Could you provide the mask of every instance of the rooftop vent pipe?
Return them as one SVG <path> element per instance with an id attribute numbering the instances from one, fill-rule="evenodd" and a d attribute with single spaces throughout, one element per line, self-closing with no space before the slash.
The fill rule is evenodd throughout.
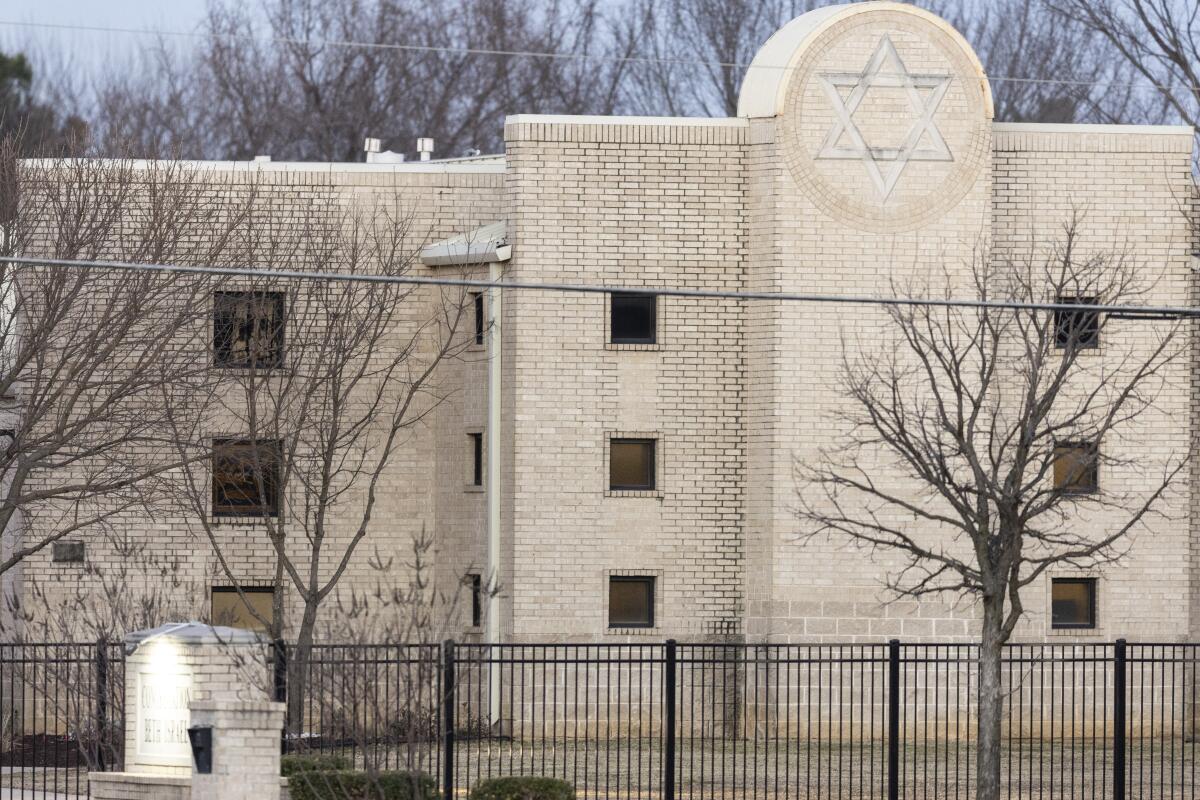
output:
<path id="1" fill-rule="evenodd" d="M 417 138 L 417 149 L 420 155 L 420 161 L 430 161 L 434 148 L 434 140 L 431 138 Z"/>
<path id="2" fill-rule="evenodd" d="M 391 151 L 381 151 L 381 140 L 377 138 L 365 138 L 364 149 L 366 153 L 366 162 L 370 164 L 391 163 L 399 163 L 404 162 L 405 158 L 404 154 Z"/>

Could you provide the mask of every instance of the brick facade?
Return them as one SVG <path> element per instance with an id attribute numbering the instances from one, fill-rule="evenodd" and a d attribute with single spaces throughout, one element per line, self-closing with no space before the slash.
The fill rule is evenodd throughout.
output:
<path id="1" fill-rule="evenodd" d="M 510 116 L 503 159 L 404 165 L 253 165 L 285 220 L 298 226 L 325 204 L 396 194 L 414 211 L 416 245 L 503 220 L 513 253 L 503 272 L 510 281 L 600 284 L 652 291 L 657 287 L 880 296 L 944 269 L 966 289 L 968 263 L 981 242 L 1012 259 L 1033 254 L 1078 211 L 1086 249 L 1129 251 L 1155 284 L 1145 302 L 1195 305 L 1191 129 L 993 123 L 987 79 L 961 36 L 935 17 L 897 4 L 862 4 L 795 20 L 763 51 L 791 68 L 750 73 L 741 117 L 726 119 Z M 889 603 L 880 580 L 900 562 L 831 540 L 797 541 L 795 461 L 813 460 L 839 442 L 837 373 L 844 348 L 887 346 L 885 313 L 863 307 L 660 296 L 657 341 L 651 345 L 610 345 L 606 295 L 507 290 L 503 303 L 501 426 L 501 463 L 499 581 L 502 636 L 519 641 L 636 641 L 643 636 L 704 640 L 849 641 L 966 639 L 973 632 L 974 608 L 940 601 Z M 410 536 L 422 526 L 434 533 L 439 582 L 451 588 L 464 573 L 486 571 L 488 486 L 472 486 L 470 436 L 488 425 L 487 346 L 481 344 L 442 368 L 450 398 L 410 437 L 387 477 L 381 525 L 345 580 L 367 589 L 373 552 L 404 559 Z M 1194 476 L 1167 499 L 1166 513 L 1137 534 L 1124 563 L 1092 575 L 1100 580 L 1100 625 L 1087 636 L 1177 640 L 1200 634 L 1200 513 Z M 841 138 L 821 142 L 837 120 L 818 81 L 847 80 L 875 58 L 895 75 L 885 41 L 923 83 L 915 102 L 861 100 L 863 135 L 902 152 L 905 119 L 925 112 L 944 138 L 948 160 L 928 132 L 918 136 L 909 162 L 876 153 L 879 186 Z M 1145 460 L 1104 482 L 1133 489 L 1194 438 L 1200 392 L 1190 341 L 1188 359 L 1172 369 L 1167 390 L 1125 436 Z M 657 439 L 657 479 L 652 492 L 611 492 L 607 482 L 608 439 L 624 435 Z M 612 574 L 655 577 L 655 625 L 639 629 L 607 629 L 608 579 Z M 185 554 L 200 581 L 213 567 L 186 519 L 130 520 L 129 527 L 162 549 Z M 1028 617 L 1017 634 L 1023 640 L 1050 638 L 1048 583 L 1027 589 Z M 248 527 L 230 526 L 230 552 L 270 578 L 266 546 Z M 50 564 L 46 554 L 27 562 L 25 573 L 48 581 L 69 577 L 71 566 Z M 1112 329 L 1122 342 L 1140 346 L 1141 329 L 1133 322 Z M 469 599 L 460 603 L 460 635 L 474 638 Z M 217 164 L 235 188 L 248 168 Z"/>

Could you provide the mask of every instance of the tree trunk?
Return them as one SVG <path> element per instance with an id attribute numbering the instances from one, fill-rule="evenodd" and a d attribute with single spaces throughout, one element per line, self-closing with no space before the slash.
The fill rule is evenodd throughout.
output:
<path id="1" fill-rule="evenodd" d="M 978 675 L 977 800 L 998 800 L 1000 796 L 1001 764 L 1001 736 L 1003 713 L 1001 671 L 1004 636 L 1002 629 L 1003 601 L 985 597 L 983 630 L 979 652 Z"/>
<path id="2" fill-rule="evenodd" d="M 303 730 L 303 720 L 310 668 L 311 657 L 318 606 L 317 602 L 306 602 L 297 635 L 296 645 L 288 666 L 288 682 L 287 693 L 289 733 L 298 734 Z"/>

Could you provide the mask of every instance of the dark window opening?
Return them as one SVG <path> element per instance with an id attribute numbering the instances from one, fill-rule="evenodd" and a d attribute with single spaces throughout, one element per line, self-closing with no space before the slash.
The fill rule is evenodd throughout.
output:
<path id="1" fill-rule="evenodd" d="M 474 340 L 475 344 L 480 345 L 484 343 L 484 334 L 486 326 L 484 299 L 483 293 L 473 293 L 474 325 Z"/>
<path id="2" fill-rule="evenodd" d="M 1098 491 L 1098 448 L 1093 443 L 1064 443 L 1055 446 L 1053 467 L 1054 487 L 1066 493 L 1075 494 L 1086 494 Z"/>
<path id="3" fill-rule="evenodd" d="M 1058 629 L 1090 629 L 1096 627 L 1096 580 L 1091 578 L 1075 579 L 1052 579 L 1052 627 Z"/>
<path id="4" fill-rule="evenodd" d="M 608 627 L 613 628 L 642 628 L 654 626 L 654 598 L 655 578 L 644 576 L 611 576 L 609 582 L 609 618 Z"/>
<path id="5" fill-rule="evenodd" d="M 1095 311 L 1069 311 L 1060 309 L 1054 312 L 1055 335 L 1055 343 L 1058 348 L 1092 349 L 1099 346 L 1100 320 L 1099 313 Z M 1089 296 L 1058 297 L 1057 304 L 1073 304 L 1092 305 L 1097 303 L 1097 298 Z"/>
<path id="6" fill-rule="evenodd" d="M 470 574 L 468 577 L 470 581 L 471 589 L 471 624 L 474 628 L 482 626 L 483 610 L 482 585 L 482 579 L 480 574 Z"/>
<path id="7" fill-rule="evenodd" d="M 212 624 L 217 625 L 265 632 L 270 631 L 274 621 L 274 589 L 270 587 L 243 587 L 241 595 L 235 587 L 223 586 L 211 588 L 211 604 Z"/>
<path id="8" fill-rule="evenodd" d="M 261 292 L 253 291 L 235 292 L 223 291 L 214 293 L 214 315 L 213 342 L 215 366 L 234 369 L 275 368 L 283 366 L 285 297 L 283 292 Z"/>
<path id="9" fill-rule="evenodd" d="M 655 439 L 613 439 L 610 443 L 610 490 L 653 490 L 655 486 Z"/>
<path id="10" fill-rule="evenodd" d="M 52 552 L 52 561 L 56 563 L 83 563 L 85 560 L 85 543 L 82 541 L 58 541 L 53 543 Z"/>
<path id="11" fill-rule="evenodd" d="M 214 516 L 277 516 L 279 511 L 280 477 L 280 452 L 278 443 L 271 441 L 219 440 L 214 442 L 212 487 L 212 507 Z"/>
<path id="12" fill-rule="evenodd" d="M 610 302 L 611 312 L 610 325 L 611 343 L 653 344 L 656 342 L 656 296 L 652 294 L 634 293 L 612 293 Z"/>
<path id="13" fill-rule="evenodd" d="M 483 433 L 469 433 L 471 441 L 473 462 L 472 481 L 473 486 L 483 486 Z"/>

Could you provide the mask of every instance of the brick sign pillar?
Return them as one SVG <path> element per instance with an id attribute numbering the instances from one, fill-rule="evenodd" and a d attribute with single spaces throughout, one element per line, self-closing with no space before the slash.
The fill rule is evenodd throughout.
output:
<path id="1" fill-rule="evenodd" d="M 125 771 L 88 774 L 93 800 L 123 800 L 151 796 L 157 800 L 189 800 L 193 796 L 277 800 L 280 791 L 279 744 L 285 706 L 267 701 L 269 643 L 254 632 L 193 622 L 170 624 L 126 636 L 125 687 Z M 212 773 L 196 776 L 188 729 L 195 725 L 211 726 L 213 748 Z"/>
<path id="2" fill-rule="evenodd" d="M 280 736 L 284 720 L 285 704 L 263 700 L 201 700 L 191 704 L 191 724 L 211 728 L 212 754 L 211 774 L 194 773 L 192 779 L 192 800 L 278 800 L 280 796 Z"/>

